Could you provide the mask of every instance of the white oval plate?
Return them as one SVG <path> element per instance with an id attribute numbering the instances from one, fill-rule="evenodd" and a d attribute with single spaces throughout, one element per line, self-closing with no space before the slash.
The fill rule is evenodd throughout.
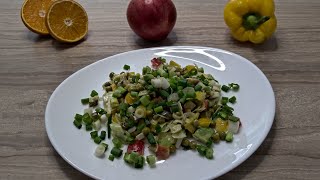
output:
<path id="1" fill-rule="evenodd" d="M 229 171 L 237 166 L 253 154 L 263 141 L 267 135 L 272 125 L 275 113 L 275 97 L 271 86 L 265 75 L 253 64 L 246 59 L 233 53 L 218 49 L 202 47 L 178 46 L 167 47 L 144 49 L 132 51 L 112 56 L 94 63 L 78 71 L 63 81 L 53 93 L 48 102 L 45 114 L 45 123 L 48 136 L 53 146 L 60 155 L 70 164 L 77 169 L 89 176 L 98 179 L 137 179 L 141 180 L 148 179 L 157 180 L 182 179 L 186 180 L 215 178 Z M 83 129 L 79 130 L 72 124 L 75 113 L 82 113 L 85 107 L 80 103 L 80 99 L 88 96 L 93 88 L 102 94 L 102 84 L 108 80 L 108 76 L 110 72 L 121 73 L 124 64 L 131 65 L 131 71 L 141 72 L 143 66 L 150 65 L 150 60 L 157 56 L 161 56 L 169 60 L 174 60 L 182 65 L 195 64 L 204 68 L 205 72 L 213 75 L 221 84 L 225 84 L 233 82 L 239 83 L 241 87 L 237 93 L 232 92 L 224 93 L 229 97 L 233 95 L 237 96 L 237 103 L 233 106 L 235 110 L 235 115 L 241 118 L 242 126 L 239 133 L 234 136 L 234 141 L 231 143 L 222 142 L 218 144 L 214 145 L 214 159 L 210 160 L 200 157 L 197 152 L 180 150 L 166 161 L 157 164 L 156 168 L 150 168 L 147 164 L 142 170 L 129 167 L 122 159 L 116 159 L 112 162 L 107 159 L 107 156 L 101 159 L 94 156 L 94 152 L 96 145 L 90 138 L 90 134 Z M 110 154 L 111 142 L 107 141 L 109 148 L 106 154 Z"/>

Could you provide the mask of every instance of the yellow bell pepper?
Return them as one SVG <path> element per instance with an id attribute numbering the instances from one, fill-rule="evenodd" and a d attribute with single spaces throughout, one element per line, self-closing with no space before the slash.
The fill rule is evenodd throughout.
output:
<path id="1" fill-rule="evenodd" d="M 196 99 L 200 101 L 201 102 L 203 102 L 205 100 L 206 94 L 205 92 L 196 91 Z"/>
<path id="2" fill-rule="evenodd" d="M 181 68 L 181 65 L 180 65 L 174 61 L 171 60 L 169 63 L 169 66 L 180 68 Z"/>
<path id="3" fill-rule="evenodd" d="M 135 98 L 131 96 L 130 92 L 129 91 L 125 97 L 126 104 L 127 102 L 130 106 L 131 105 L 139 99 L 137 98 Z"/>
<path id="4" fill-rule="evenodd" d="M 200 127 L 209 127 L 211 123 L 211 120 L 208 118 L 200 118 L 198 121 Z"/>
<path id="5" fill-rule="evenodd" d="M 184 125 L 185 129 L 186 129 L 191 133 L 193 134 L 195 131 L 196 130 L 194 126 L 193 127 L 193 123 L 188 123 Z"/>
<path id="6" fill-rule="evenodd" d="M 228 121 L 225 121 L 220 118 L 218 118 L 214 121 L 216 122 L 215 129 L 217 132 L 226 132 L 228 128 Z"/>
<path id="7" fill-rule="evenodd" d="M 112 122 L 114 123 L 118 123 L 120 118 L 118 115 L 114 114 L 112 116 Z"/>
<path id="8" fill-rule="evenodd" d="M 115 84 L 111 84 L 112 90 L 113 91 L 115 91 L 117 87 Z"/>
<path id="9" fill-rule="evenodd" d="M 238 40 L 243 42 L 248 41 L 257 44 L 261 43 L 272 36 L 276 29 L 277 24 L 277 20 L 275 14 L 275 7 L 274 0 L 230 0 L 225 7 L 224 12 L 224 18 L 225 22 L 230 29 L 233 37 Z"/>

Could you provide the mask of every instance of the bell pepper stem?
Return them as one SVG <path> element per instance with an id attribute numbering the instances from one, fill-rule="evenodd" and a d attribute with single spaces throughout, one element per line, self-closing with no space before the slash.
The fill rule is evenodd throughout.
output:
<path id="1" fill-rule="evenodd" d="M 258 20 L 257 25 L 261 25 L 262 24 L 270 19 L 271 18 L 267 16 L 263 16 Z"/>
<path id="2" fill-rule="evenodd" d="M 248 14 L 244 16 L 243 25 L 246 29 L 250 30 L 254 30 L 258 28 L 261 25 L 270 19 L 270 17 L 266 16 L 261 16 L 254 14 Z"/>

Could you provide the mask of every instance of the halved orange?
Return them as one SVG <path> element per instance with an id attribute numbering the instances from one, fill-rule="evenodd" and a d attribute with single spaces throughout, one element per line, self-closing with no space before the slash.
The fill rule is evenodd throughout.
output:
<path id="1" fill-rule="evenodd" d="M 86 12 L 82 6 L 78 3 L 72 0 L 58 0 L 53 3 L 49 9 L 46 18 L 46 25 L 49 31 L 50 35 L 59 41 L 72 43 L 80 40 L 84 38 L 88 31 L 88 17 Z"/>
<path id="2" fill-rule="evenodd" d="M 26 27 L 30 30 L 36 33 L 43 35 L 48 35 L 49 33 L 45 24 L 45 17 L 48 10 L 50 6 L 54 1 L 55 0 L 25 0 L 21 9 L 21 18 Z"/>

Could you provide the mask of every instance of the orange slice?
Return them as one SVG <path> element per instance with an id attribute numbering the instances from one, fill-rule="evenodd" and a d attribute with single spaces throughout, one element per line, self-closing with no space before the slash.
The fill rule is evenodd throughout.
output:
<path id="1" fill-rule="evenodd" d="M 26 27 L 30 30 L 38 34 L 44 35 L 48 35 L 49 33 L 45 24 L 45 17 L 48 10 L 50 6 L 53 2 L 55 0 L 25 0 L 21 9 L 21 18 Z"/>
<path id="2" fill-rule="evenodd" d="M 58 0 L 53 3 L 49 9 L 46 18 L 46 25 L 49 31 L 50 35 L 59 41 L 64 42 L 70 42 L 68 43 L 76 42 L 84 38 L 88 31 L 88 17 L 86 12 L 82 6 L 78 3 L 72 0 Z"/>

